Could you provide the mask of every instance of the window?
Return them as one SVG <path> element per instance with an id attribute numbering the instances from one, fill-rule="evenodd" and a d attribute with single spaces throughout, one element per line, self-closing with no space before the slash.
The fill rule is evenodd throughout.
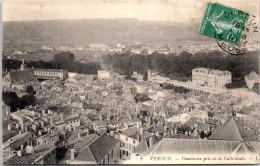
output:
<path id="1" fill-rule="evenodd" d="M 134 145 L 135 144 L 135 140 L 133 140 Z"/>
<path id="2" fill-rule="evenodd" d="M 125 150 L 123 150 L 123 155 L 125 155 Z"/>
<path id="3" fill-rule="evenodd" d="M 128 156 L 128 151 L 126 151 L 126 156 Z"/>

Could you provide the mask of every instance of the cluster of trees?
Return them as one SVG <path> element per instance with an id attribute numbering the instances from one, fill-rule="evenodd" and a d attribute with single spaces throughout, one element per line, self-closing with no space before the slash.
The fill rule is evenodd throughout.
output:
<path id="1" fill-rule="evenodd" d="M 10 111 L 13 112 L 17 111 L 18 107 L 20 109 L 24 109 L 25 107 L 30 105 L 34 106 L 36 103 L 36 97 L 34 96 L 35 92 L 32 86 L 28 86 L 26 89 L 26 91 L 28 94 L 23 96 L 19 98 L 17 94 L 14 92 L 10 91 L 2 92 L 2 98 L 5 104 L 9 106 L 10 106 Z"/>
<path id="2" fill-rule="evenodd" d="M 141 93 L 136 93 L 134 98 L 136 102 L 140 102 L 138 101 L 144 102 L 148 100 L 152 100 L 145 94 Z"/>
<path id="3" fill-rule="evenodd" d="M 160 88 L 161 87 L 165 89 L 169 89 L 172 90 L 177 93 L 182 94 L 186 94 L 192 90 L 187 89 L 183 87 L 180 87 L 174 86 L 170 84 L 164 83 L 166 84 L 160 84 Z"/>
<path id="4" fill-rule="evenodd" d="M 4 76 L 5 73 L 11 71 L 11 70 L 15 70 L 19 69 L 22 63 L 21 61 L 12 59 L 8 59 L 4 57 L 3 56 L 2 63 L 2 75 Z"/>
<path id="5" fill-rule="evenodd" d="M 96 62 L 89 62 L 81 63 L 77 61 L 75 61 L 75 57 L 73 53 L 69 52 L 62 52 L 54 55 L 54 57 L 52 61 L 46 62 L 41 60 L 39 61 L 34 61 L 26 62 L 26 65 L 30 68 L 36 68 L 55 69 L 60 69 L 67 70 L 70 72 L 75 72 L 85 74 L 96 74 L 98 69 L 100 69 L 100 64 Z M 21 61 L 11 59 L 3 58 L 3 72 L 20 69 L 19 68 L 22 63 Z"/>
<path id="6" fill-rule="evenodd" d="M 116 72 L 121 74 L 132 75 L 133 71 L 136 71 L 143 74 L 147 69 L 152 70 L 164 76 L 181 81 L 191 80 L 192 76 L 192 69 L 200 67 L 213 69 L 226 70 L 232 72 L 232 83 L 227 86 L 229 88 L 235 88 L 245 86 L 244 76 L 248 74 L 252 71 L 259 72 L 259 61 L 258 52 L 249 52 L 243 55 L 235 56 L 237 55 L 222 55 L 222 52 L 217 51 L 209 52 L 210 53 L 202 52 L 198 52 L 194 54 L 194 55 L 185 51 L 177 55 L 174 53 L 167 55 L 156 53 L 149 55 L 131 55 L 130 53 L 116 54 L 109 55 L 105 58 L 105 62 L 112 66 Z"/>

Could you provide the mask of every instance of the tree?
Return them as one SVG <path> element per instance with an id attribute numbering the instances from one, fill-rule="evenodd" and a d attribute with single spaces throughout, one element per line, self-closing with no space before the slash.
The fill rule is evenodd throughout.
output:
<path id="1" fill-rule="evenodd" d="M 31 86 L 27 86 L 26 88 L 26 92 L 30 94 L 33 94 L 34 92 L 34 88 Z"/>
<path id="2" fill-rule="evenodd" d="M 253 91 L 254 92 L 258 94 L 259 94 L 259 83 L 255 83 L 252 89 Z"/>
<path id="3" fill-rule="evenodd" d="M 63 53 L 58 53 L 54 55 L 53 62 L 55 63 L 54 66 L 55 64 L 57 68 L 65 69 L 66 70 L 70 69 L 72 63 L 73 65 L 75 58 L 75 57 L 73 53 L 69 52 L 61 52 Z"/>
<path id="4" fill-rule="evenodd" d="M 36 99 L 34 95 L 25 95 L 21 97 L 19 101 L 19 108 L 22 109 L 23 109 L 27 106 L 31 105 L 35 105 L 36 101 Z"/>
<path id="5" fill-rule="evenodd" d="M 7 91 L 8 92 L 3 92 L 2 94 L 2 98 L 5 104 L 9 106 L 10 106 L 10 111 L 13 112 L 17 111 L 17 109 L 19 106 L 19 98 L 15 92 Z"/>

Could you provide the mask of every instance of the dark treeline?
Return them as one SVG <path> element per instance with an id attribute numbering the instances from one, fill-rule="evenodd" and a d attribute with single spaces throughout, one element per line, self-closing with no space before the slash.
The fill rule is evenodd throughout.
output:
<path id="1" fill-rule="evenodd" d="M 252 71 L 259 72 L 259 58 L 257 52 L 249 52 L 244 55 L 222 55 L 222 52 L 216 51 L 210 52 L 208 53 L 204 52 L 200 52 L 193 54 L 184 51 L 178 55 L 176 54 L 171 54 L 167 55 L 156 53 L 149 55 L 132 55 L 129 53 L 117 54 L 109 55 L 105 58 L 105 62 L 112 66 L 115 71 L 121 74 L 132 75 L 133 71 L 141 73 L 149 69 L 159 73 L 163 76 L 178 80 L 183 81 L 191 80 L 192 74 L 192 69 L 199 67 L 214 69 L 225 70 L 232 72 L 232 83 L 226 86 L 229 88 L 235 88 L 244 86 L 245 84 L 244 76 L 248 74 Z"/>
<path id="2" fill-rule="evenodd" d="M 100 69 L 100 64 L 96 62 L 91 62 L 81 63 L 77 61 L 75 61 L 75 57 L 73 53 L 69 52 L 64 52 L 56 54 L 55 53 L 53 60 L 48 62 L 42 61 L 33 61 L 25 62 L 28 68 L 36 68 L 55 69 L 60 69 L 67 70 L 70 72 L 75 72 L 83 74 L 96 74 L 98 69 Z M 3 70 L 4 72 L 14 70 L 20 69 L 19 68 L 22 63 L 22 61 L 3 58 Z"/>
<path id="3" fill-rule="evenodd" d="M 33 105 L 33 107 L 36 103 L 36 99 L 33 93 L 31 93 L 27 95 L 25 95 L 19 98 L 15 92 L 7 91 L 6 92 L 2 92 L 2 99 L 6 105 L 10 106 L 10 111 L 13 112 L 17 111 L 18 107 L 19 109 L 23 109 L 27 106 Z"/>

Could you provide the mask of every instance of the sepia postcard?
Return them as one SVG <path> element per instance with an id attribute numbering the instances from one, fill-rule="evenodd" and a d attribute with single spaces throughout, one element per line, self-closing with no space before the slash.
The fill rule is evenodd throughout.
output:
<path id="1" fill-rule="evenodd" d="M 2 141 L 2 164 L 11 165 L 32 165 L 47 164 L 51 165 L 90 164 L 259 164 L 259 103 L 259 0 L 253 0 L 101 0 L 3 0 L 2 5 Z"/>

